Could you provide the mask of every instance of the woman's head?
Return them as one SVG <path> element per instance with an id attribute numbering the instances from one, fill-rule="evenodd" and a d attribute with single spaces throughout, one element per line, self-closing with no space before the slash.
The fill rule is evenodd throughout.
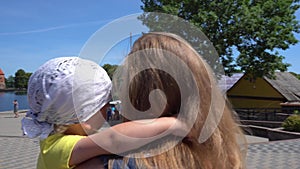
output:
<path id="1" fill-rule="evenodd" d="M 28 100 L 30 109 L 27 115 L 28 117 L 23 121 L 27 121 L 29 125 L 23 125 L 23 128 L 28 135 L 46 137 L 51 132 L 53 132 L 53 126 L 77 124 L 88 120 L 93 116 L 104 106 L 110 101 L 111 82 L 105 70 L 95 63 L 87 60 L 76 57 L 62 57 L 60 58 L 56 58 L 49 61 L 44 64 L 35 72 L 31 76 L 28 85 Z M 36 123 L 39 125 L 32 125 Z"/>
<path id="2" fill-rule="evenodd" d="M 136 109 L 143 112 L 160 103 L 165 98 L 166 105 L 163 110 L 159 110 L 159 115 L 154 112 L 154 117 L 178 115 L 188 122 L 195 122 L 195 138 L 198 138 L 203 124 L 210 110 L 213 89 L 217 89 L 211 71 L 205 62 L 193 48 L 183 39 L 173 34 L 165 33 L 149 33 L 144 35 L 135 42 L 129 55 L 126 59 L 129 60 L 126 64 L 128 64 L 128 78 L 129 94 L 130 104 Z M 162 91 L 162 100 L 156 99 L 150 100 L 149 96 L 151 92 L 158 89 Z M 198 121 L 194 119 L 198 117 Z M 131 111 L 127 113 L 133 113 Z M 130 117 L 130 114 L 126 115 Z M 141 68 L 146 68 L 142 70 Z"/>
<path id="3" fill-rule="evenodd" d="M 149 111 L 153 117 L 179 115 L 181 120 L 192 126 L 189 134 L 190 138 L 179 143 L 173 148 L 159 155 L 143 159 L 137 159 L 138 163 L 144 165 L 151 165 L 155 164 L 159 168 L 171 167 L 172 168 L 184 167 L 191 168 L 241 168 L 243 164 L 240 148 L 236 139 L 236 135 L 242 134 L 232 117 L 232 111 L 216 84 L 212 71 L 200 55 L 184 40 L 178 36 L 168 33 L 149 33 L 144 35 L 135 42 L 124 66 L 129 72 L 124 74 L 128 80 L 122 83 L 129 86 L 129 94 L 130 104 L 139 111 L 156 110 L 152 105 L 159 105 L 162 101 L 166 105 L 158 112 Z M 150 92 L 159 88 L 163 94 L 159 93 L 157 99 L 151 99 Z M 160 150 L 173 141 L 162 141 L 156 149 Z M 175 158 L 187 158 L 190 160 L 181 161 Z M 123 113 L 126 113 L 126 108 L 131 107 L 126 104 Z M 131 117 L 129 111 L 126 117 Z M 168 163 L 162 161 L 168 159 Z M 194 163 L 190 163 L 191 159 Z"/>

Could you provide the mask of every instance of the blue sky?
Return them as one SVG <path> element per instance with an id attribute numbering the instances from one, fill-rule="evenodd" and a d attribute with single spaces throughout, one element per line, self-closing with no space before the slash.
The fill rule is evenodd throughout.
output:
<path id="1" fill-rule="evenodd" d="M 0 67 L 4 72 L 6 77 L 13 75 L 19 69 L 23 69 L 27 72 L 34 72 L 38 67 L 49 59 L 61 56 L 78 56 L 82 48 L 88 39 L 99 29 L 105 25 L 118 18 L 133 14 L 143 12 L 140 8 L 142 4 L 140 0 L 91 0 L 87 1 L 71 0 L 66 0 L 62 1 L 58 0 L 44 1 L 33 0 L 27 1 L 12 0 L 8 1 L 0 1 Z M 300 52 L 300 43 L 281 53 L 286 57 L 285 62 L 293 64 L 288 70 L 300 73 L 300 57 L 298 56 Z M 129 47 L 125 45 L 120 45 L 125 49 L 117 50 L 113 54 L 125 55 Z M 297 14 L 298 21 L 300 18 L 300 13 L 298 9 Z M 300 41 L 300 35 L 298 34 L 296 36 Z"/>

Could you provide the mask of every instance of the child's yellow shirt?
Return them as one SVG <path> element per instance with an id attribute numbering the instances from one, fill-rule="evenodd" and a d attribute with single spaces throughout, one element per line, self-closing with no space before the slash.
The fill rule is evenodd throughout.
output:
<path id="1" fill-rule="evenodd" d="M 73 149 L 76 143 L 81 139 L 86 137 L 87 136 L 72 135 L 54 134 L 45 139 L 41 141 L 40 142 L 40 152 L 37 165 L 37 169 L 63 169 L 74 168 L 74 166 L 69 166 L 69 162 L 71 155 Z"/>

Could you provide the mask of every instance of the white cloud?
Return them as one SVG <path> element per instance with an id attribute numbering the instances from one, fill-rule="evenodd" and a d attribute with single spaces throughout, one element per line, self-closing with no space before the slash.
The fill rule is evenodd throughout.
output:
<path id="1" fill-rule="evenodd" d="M 0 36 L 13 35 L 20 35 L 27 34 L 40 33 L 56 30 L 68 28 L 73 27 L 86 25 L 93 24 L 97 24 L 106 23 L 110 21 L 112 21 L 112 19 L 108 20 L 94 21 L 93 21 L 81 23 L 77 23 L 64 25 L 51 27 L 39 29 L 29 30 L 25 31 L 13 32 L 3 32 L 1 33 L 0 31 Z"/>

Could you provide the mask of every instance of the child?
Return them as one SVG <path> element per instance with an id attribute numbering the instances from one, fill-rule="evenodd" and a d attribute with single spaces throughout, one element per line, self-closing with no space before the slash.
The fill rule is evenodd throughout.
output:
<path id="1" fill-rule="evenodd" d="M 182 135 L 180 131 L 186 133 L 183 126 L 173 117 L 167 117 L 150 120 L 142 120 L 123 123 L 95 133 L 101 127 L 105 120 L 108 103 L 111 99 L 111 89 L 112 85 L 110 79 L 105 71 L 100 66 L 93 62 L 75 57 L 63 57 L 53 59 L 47 62 L 38 69 L 30 78 L 28 86 L 28 98 L 30 109 L 26 117 L 22 119 L 22 127 L 24 134 L 31 138 L 40 137 L 40 152 L 37 165 L 37 169 L 58 169 L 80 167 L 81 163 L 99 155 L 108 154 L 116 154 L 121 153 L 138 148 L 150 142 L 169 134 Z"/>

